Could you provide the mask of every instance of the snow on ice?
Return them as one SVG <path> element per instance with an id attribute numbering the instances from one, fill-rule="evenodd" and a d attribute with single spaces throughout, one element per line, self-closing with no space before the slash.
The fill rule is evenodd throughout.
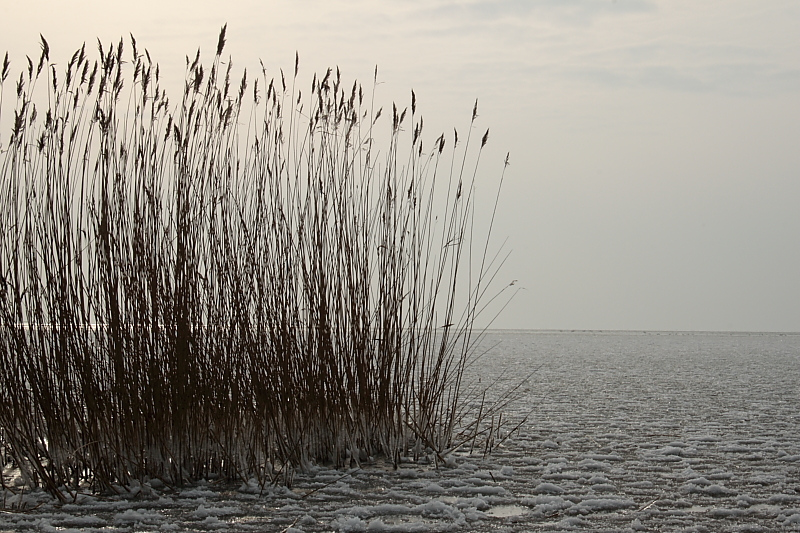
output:
<path id="1" fill-rule="evenodd" d="M 504 385 L 513 385 L 510 375 L 523 376 L 535 369 L 513 411 L 505 414 L 510 424 L 531 413 L 526 423 L 490 455 L 468 448 L 455 451 L 438 469 L 431 461 L 407 462 L 398 471 L 377 463 L 345 472 L 319 467 L 296 475 L 292 487 L 262 487 L 254 480 L 232 484 L 210 480 L 190 487 L 172 489 L 154 481 L 129 487 L 121 494 L 77 494 L 68 504 L 60 504 L 41 491 L 30 491 L 14 484 L 3 495 L 0 531 L 119 532 L 192 531 L 352 532 L 539 531 L 650 531 L 715 532 L 800 531 L 800 335 L 670 334 L 525 332 L 492 332 L 486 342 L 491 348 L 478 369 L 486 383 L 506 370 Z"/>

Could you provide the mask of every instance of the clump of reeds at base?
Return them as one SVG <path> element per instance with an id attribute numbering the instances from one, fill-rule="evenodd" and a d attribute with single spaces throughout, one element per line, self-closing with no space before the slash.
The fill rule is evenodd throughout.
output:
<path id="1" fill-rule="evenodd" d="M 293 469 L 321 463 L 344 467 L 381 454 L 397 465 L 403 456 L 427 449 L 439 457 L 475 436 L 462 429 L 462 376 L 476 337 L 473 327 L 491 260 L 472 267 L 473 179 L 486 136 L 471 153 L 469 140 L 458 145 L 442 136 L 425 150 L 414 94 L 409 110 L 396 110 L 382 122 L 358 83 L 345 87 L 337 69 L 314 79 L 307 93 L 296 88 L 297 64 L 292 79 L 243 76 L 238 82 L 231 81 L 232 61 L 220 61 L 225 39 L 224 27 L 211 65 L 187 58 L 186 88 L 175 106 L 161 88 L 159 67 L 132 42 L 129 56 L 123 44 L 99 48 L 99 59 L 92 61 L 82 47 L 61 71 L 50 65 L 48 44 L 42 38 L 42 55 L 13 81 L 6 58 L 2 71 L 3 97 L 17 96 L 8 144 L 0 144 L 0 294 L 0 447 L 31 485 L 43 487 L 61 499 L 81 485 L 101 490 L 155 478 L 172 485 L 213 476 L 270 483 L 290 479 Z M 389 135 L 380 154 L 375 138 L 380 130 Z"/>

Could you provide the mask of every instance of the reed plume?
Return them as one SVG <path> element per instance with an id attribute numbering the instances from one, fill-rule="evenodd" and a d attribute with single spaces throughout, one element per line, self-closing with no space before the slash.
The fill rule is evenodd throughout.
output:
<path id="1" fill-rule="evenodd" d="M 107 47 L 98 42 L 98 58 L 90 61 L 84 45 L 57 77 L 44 37 L 39 65 L 19 75 L 10 138 L 0 146 L 0 293 L 0 447 L 32 485 L 44 487 L 58 498 L 84 484 L 100 490 L 154 478 L 174 485 L 213 476 L 270 483 L 317 462 L 340 466 L 382 454 L 397 464 L 403 456 L 427 451 L 440 458 L 465 439 L 462 376 L 476 337 L 473 329 L 484 289 L 479 282 L 494 263 L 481 260 L 478 274 L 470 267 L 475 172 L 464 171 L 468 156 L 477 162 L 489 132 L 473 153 L 468 142 L 447 153 L 443 134 L 428 153 L 422 147 L 423 122 L 412 91 L 409 135 L 402 126 L 409 115 L 393 106 L 392 123 L 385 128 L 358 82 L 348 91 L 337 69 L 315 79 L 306 94 L 297 87 L 298 61 L 291 81 L 255 77 L 232 81 L 231 62 L 220 61 L 226 40 L 223 26 L 212 62 L 204 66 L 199 52 L 187 65 L 183 94 L 174 106 L 160 86 L 160 69 L 132 38 L 129 58 L 123 42 Z M 10 61 L 5 57 L 0 98 L 5 91 Z M 375 135 L 381 127 L 389 133 L 382 145 Z"/>

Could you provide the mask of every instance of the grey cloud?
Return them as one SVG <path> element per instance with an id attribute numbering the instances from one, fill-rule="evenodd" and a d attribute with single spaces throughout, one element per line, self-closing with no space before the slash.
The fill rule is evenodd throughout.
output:
<path id="1" fill-rule="evenodd" d="M 723 94 L 742 96 L 754 96 L 780 92 L 797 91 L 800 86 L 800 70 L 770 70 L 759 64 L 748 64 L 721 64 L 698 68 L 680 68 L 666 65 L 658 66 L 644 66 L 637 68 L 616 68 L 574 67 L 561 71 L 565 77 L 615 87 L 643 87 L 682 92 L 715 92 Z"/>
<path id="2" fill-rule="evenodd" d="M 534 15 L 572 24 L 584 25 L 589 24 L 599 17 L 636 13 L 647 13 L 656 11 L 655 2 L 644 0 L 481 0 L 473 2 L 446 2 L 433 8 L 429 14 L 452 18 L 468 18 L 479 17 L 484 21 L 510 17 L 526 17 Z"/>

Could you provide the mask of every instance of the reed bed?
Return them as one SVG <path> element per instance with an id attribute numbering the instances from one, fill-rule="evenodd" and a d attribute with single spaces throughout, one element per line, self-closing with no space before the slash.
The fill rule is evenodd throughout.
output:
<path id="1" fill-rule="evenodd" d="M 489 131 L 479 142 L 441 136 L 425 149 L 414 92 L 409 108 L 381 116 L 358 83 L 345 87 L 337 69 L 315 77 L 307 93 L 297 87 L 298 62 L 292 78 L 244 75 L 232 82 L 232 61 L 222 61 L 225 27 L 210 65 L 189 57 L 182 99 L 174 106 L 160 86 L 160 67 L 131 43 L 98 48 L 98 60 L 89 59 L 84 45 L 61 72 L 49 63 L 49 45 L 14 81 L 5 55 L 0 98 L 16 98 L 10 134 L 4 129 L 0 143 L 0 293 L 0 448 L 31 486 L 40 486 L 62 499 L 82 485 L 101 491 L 150 478 L 177 485 L 202 478 L 257 479 L 262 485 L 290 479 L 292 471 L 317 463 L 349 467 L 381 454 L 396 465 L 404 455 L 431 453 L 439 460 L 460 443 L 474 442 L 483 413 L 465 416 L 463 374 L 478 334 L 473 329 L 495 262 L 473 240 L 475 174 Z M 380 144 L 378 130 L 389 136 Z"/>

